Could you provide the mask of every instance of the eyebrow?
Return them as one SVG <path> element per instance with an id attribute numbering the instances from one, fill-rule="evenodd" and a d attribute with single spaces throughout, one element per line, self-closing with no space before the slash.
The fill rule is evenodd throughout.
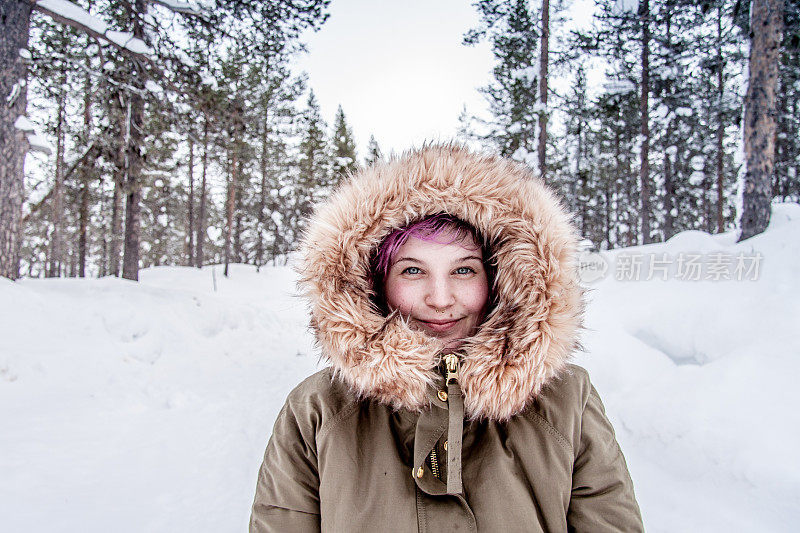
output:
<path id="1" fill-rule="evenodd" d="M 463 262 L 472 259 L 479 261 L 482 261 L 482 258 L 474 255 L 469 255 L 471 256 L 466 256 L 458 259 L 456 262 Z M 424 261 L 411 257 L 403 257 L 396 260 L 395 264 L 403 261 L 407 261 L 421 263 Z"/>

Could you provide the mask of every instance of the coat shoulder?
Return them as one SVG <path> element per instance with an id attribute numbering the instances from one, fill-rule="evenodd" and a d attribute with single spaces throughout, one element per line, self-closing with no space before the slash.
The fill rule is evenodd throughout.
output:
<path id="1" fill-rule="evenodd" d="M 574 452 L 580 438 L 581 422 L 582 415 L 593 389 L 588 372 L 582 367 L 572 364 L 567 364 L 564 370 L 550 381 L 540 392 L 522 415 L 528 418 L 535 418 L 549 425 L 564 445 Z"/>
<path id="2" fill-rule="evenodd" d="M 310 424 L 314 426 L 315 433 L 320 433 L 358 404 L 358 399 L 343 382 L 333 375 L 332 369 L 328 367 L 315 373 L 304 380 L 289 393 L 284 409 L 292 412 L 299 424 Z"/>

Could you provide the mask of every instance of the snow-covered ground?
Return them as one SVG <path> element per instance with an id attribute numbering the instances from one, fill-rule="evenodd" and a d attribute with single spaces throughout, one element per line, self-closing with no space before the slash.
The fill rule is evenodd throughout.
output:
<path id="1" fill-rule="evenodd" d="M 161 267 L 142 271 L 140 284 L 117 279 L 0 281 L 0 531 L 93 532 L 237 532 L 246 530 L 257 470 L 273 422 L 288 390 L 318 367 L 303 303 L 294 296 L 294 275 L 289 267 L 254 268 L 236 265 L 227 280 L 218 268 Z M 648 532 L 794 531 L 800 520 L 800 462 L 795 454 L 800 444 L 800 419 L 795 408 L 795 382 L 800 374 L 800 290 L 796 281 L 800 266 L 800 205 L 776 205 L 769 231 L 738 245 L 731 234 L 712 236 L 698 232 L 684 232 L 666 243 L 603 253 L 608 275 L 590 286 L 585 352 L 575 358 L 592 373 L 629 463 Z"/>

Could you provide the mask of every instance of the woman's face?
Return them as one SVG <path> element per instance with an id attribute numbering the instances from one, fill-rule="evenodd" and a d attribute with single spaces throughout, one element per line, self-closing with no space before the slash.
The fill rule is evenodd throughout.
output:
<path id="1" fill-rule="evenodd" d="M 480 248 L 470 236 L 449 244 L 427 241 L 411 236 L 399 249 L 385 279 L 385 297 L 390 310 L 397 310 L 410 321 L 411 326 L 446 342 L 445 349 L 450 351 L 459 347 L 465 337 L 471 336 L 482 320 L 487 307 L 489 288 Z M 445 233 L 436 238 L 447 243 L 449 236 Z"/>

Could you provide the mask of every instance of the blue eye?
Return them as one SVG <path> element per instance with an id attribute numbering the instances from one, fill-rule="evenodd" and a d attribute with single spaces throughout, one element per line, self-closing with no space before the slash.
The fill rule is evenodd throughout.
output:
<path id="1" fill-rule="evenodd" d="M 470 267 L 459 267 L 456 271 L 457 274 L 466 274 L 475 273 L 475 270 Z"/>
<path id="2" fill-rule="evenodd" d="M 402 273 L 407 274 L 415 275 L 420 273 L 421 272 L 419 268 L 414 266 L 413 266 L 405 268 Z"/>

